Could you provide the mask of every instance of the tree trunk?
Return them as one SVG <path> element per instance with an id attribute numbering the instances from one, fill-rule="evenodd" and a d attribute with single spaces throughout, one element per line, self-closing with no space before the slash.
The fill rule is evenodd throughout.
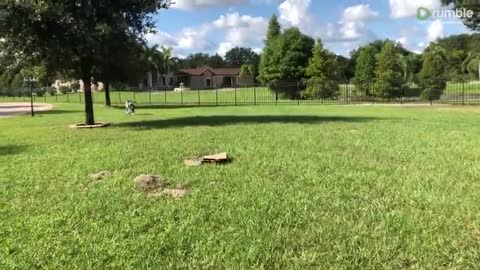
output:
<path id="1" fill-rule="evenodd" d="M 110 91 L 110 82 L 106 81 L 104 84 L 105 90 L 104 88 L 105 94 L 105 96 L 106 106 L 110 107 L 111 106 Z"/>
<path id="2" fill-rule="evenodd" d="M 147 72 L 147 82 L 148 88 L 153 88 L 153 79 L 152 72 L 148 71 L 150 72 Z"/>
<path id="3" fill-rule="evenodd" d="M 87 65 L 83 65 L 82 70 L 82 78 L 84 86 L 85 107 L 86 119 L 85 124 L 88 125 L 95 125 L 94 114 L 91 85 L 91 66 Z"/>

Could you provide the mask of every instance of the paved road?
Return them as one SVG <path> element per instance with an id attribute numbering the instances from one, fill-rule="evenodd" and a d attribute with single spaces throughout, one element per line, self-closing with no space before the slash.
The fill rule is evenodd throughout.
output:
<path id="1" fill-rule="evenodd" d="M 10 117 L 16 115 L 30 113 L 30 103 L 0 103 L 0 118 Z M 34 111 L 38 112 L 41 111 L 49 111 L 53 109 L 53 106 L 49 104 L 39 103 L 34 103 Z"/>

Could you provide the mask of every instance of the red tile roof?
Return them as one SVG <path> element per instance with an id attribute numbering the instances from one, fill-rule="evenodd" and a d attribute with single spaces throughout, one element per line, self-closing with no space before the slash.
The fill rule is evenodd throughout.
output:
<path id="1" fill-rule="evenodd" d="M 200 76 L 204 74 L 205 72 L 209 71 L 214 75 L 222 76 L 226 76 L 239 75 L 241 70 L 240 68 L 221 68 L 215 69 L 208 66 L 203 66 L 198 68 L 190 69 L 180 69 L 179 72 L 185 74 L 192 76 Z"/>

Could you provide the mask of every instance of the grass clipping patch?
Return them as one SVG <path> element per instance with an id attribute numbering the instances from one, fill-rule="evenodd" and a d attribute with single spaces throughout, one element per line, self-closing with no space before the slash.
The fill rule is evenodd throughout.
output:
<path id="1" fill-rule="evenodd" d="M 180 199 L 184 197 L 188 194 L 188 189 L 183 186 L 179 185 L 174 187 L 169 187 L 164 178 L 156 175 L 144 175 L 137 176 L 134 180 L 137 186 L 137 188 L 146 194 L 150 197 L 170 197 L 176 199 Z"/>

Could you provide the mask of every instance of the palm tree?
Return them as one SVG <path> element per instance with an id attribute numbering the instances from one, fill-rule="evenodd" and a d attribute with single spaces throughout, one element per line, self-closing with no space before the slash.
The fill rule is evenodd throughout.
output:
<path id="1" fill-rule="evenodd" d="M 172 57 L 172 48 L 163 47 L 162 45 L 161 49 L 162 59 L 162 67 L 161 65 L 162 73 L 162 84 L 164 85 L 166 84 L 165 79 L 163 75 L 167 75 L 168 76 L 173 70 L 175 64 Z"/>
<path id="2" fill-rule="evenodd" d="M 472 74 L 476 74 L 477 71 L 478 73 L 479 79 L 480 81 L 480 53 L 475 52 L 470 52 L 467 57 L 462 64 L 462 71 L 465 73 Z"/>
<path id="3" fill-rule="evenodd" d="M 151 47 L 145 45 L 144 51 L 146 59 L 150 65 L 151 64 L 156 70 L 156 74 L 157 84 L 159 83 L 160 79 L 160 68 L 163 64 L 162 65 L 163 60 L 163 56 L 161 52 L 158 49 L 159 45 L 155 45 Z M 149 87 L 153 86 L 152 74 L 154 73 L 150 70 L 147 75 L 148 77 L 149 83 Z"/>

